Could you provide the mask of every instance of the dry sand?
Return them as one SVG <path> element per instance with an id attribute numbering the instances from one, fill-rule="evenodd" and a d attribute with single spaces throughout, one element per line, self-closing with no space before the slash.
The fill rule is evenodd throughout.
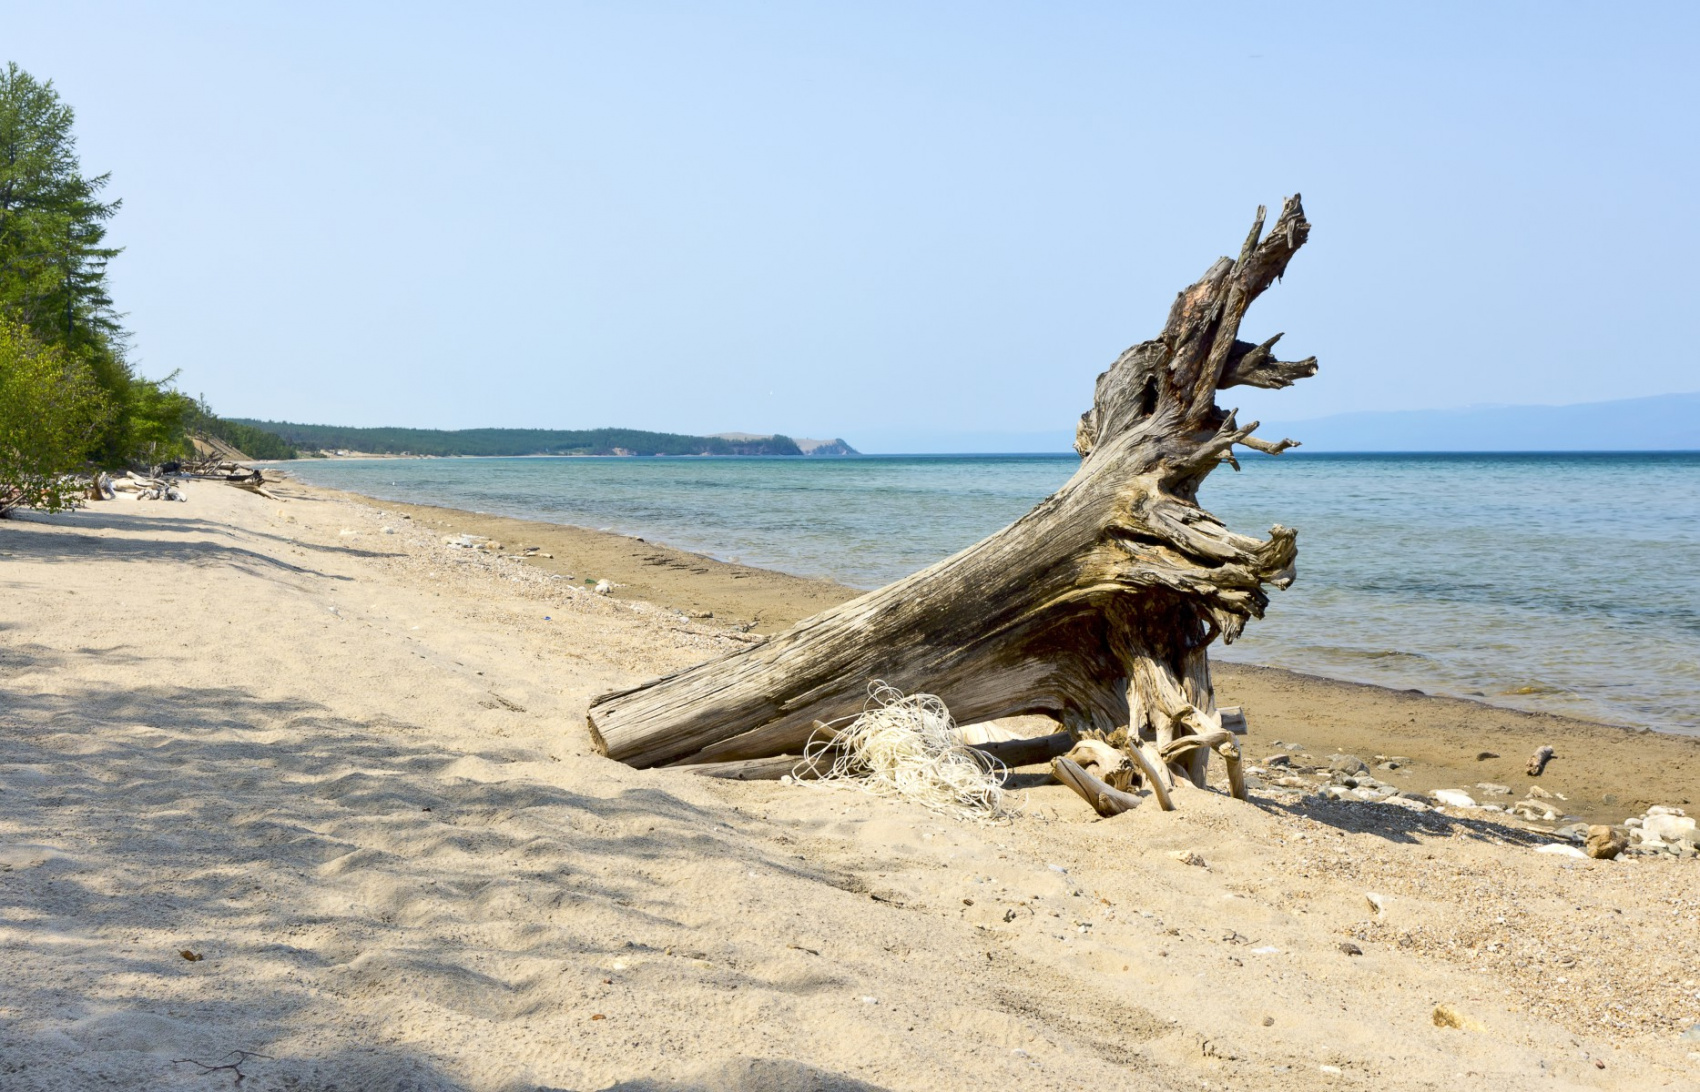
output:
<path id="1" fill-rule="evenodd" d="M 1005 825 L 963 824 L 838 788 L 715 781 L 681 771 L 635 771 L 590 753 L 583 710 L 595 693 L 735 648 L 784 620 L 787 580 L 619 539 L 575 555 L 568 540 L 515 529 L 570 572 L 627 585 L 606 599 L 545 567 L 442 546 L 443 533 L 477 530 L 478 517 L 411 511 L 287 485 L 285 503 L 197 483 L 185 505 L 112 501 L 76 515 L 0 523 L 0 1089 L 215 1088 L 270 1089 L 1697 1088 L 1700 1044 L 1678 1036 L 1700 1019 L 1700 865 L 1671 857 L 1598 862 L 1534 853 L 1549 838 L 1485 812 L 1448 815 L 1260 789 L 1249 804 L 1190 789 L 1168 815 L 1150 806 L 1101 822 L 1067 791 L 1026 770 L 1025 814 Z M 1689 742 L 1252 669 L 1224 669 L 1222 691 L 1249 708 L 1254 758 L 1278 738 L 1323 756 L 1336 747 L 1411 756 L 1414 782 L 1516 781 L 1527 748 L 1551 741 L 1561 756 L 1542 783 L 1628 815 L 1637 801 L 1676 803 L 1695 781 Z M 843 591 L 816 584 L 789 609 L 805 615 Z M 1436 1026 L 1440 1004 L 1462 1027 Z"/>

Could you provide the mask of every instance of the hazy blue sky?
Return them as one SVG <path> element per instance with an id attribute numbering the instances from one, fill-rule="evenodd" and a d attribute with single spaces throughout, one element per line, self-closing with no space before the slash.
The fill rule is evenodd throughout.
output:
<path id="1" fill-rule="evenodd" d="M 1126 346 L 1156 333 L 1174 293 L 1242 239 L 1256 206 L 1301 190 L 1315 228 L 1311 244 L 1247 319 L 1251 335 L 1286 330 L 1288 355 L 1319 354 L 1323 372 L 1286 393 L 1228 392 L 1248 413 L 1288 420 L 1341 411 L 1512 402 L 1560 403 L 1700 389 L 1693 312 L 1696 276 L 1700 4 L 1273 4 L 983 4 L 25 4 L 0 2 L 0 55 L 55 83 L 77 110 L 83 158 L 124 200 L 114 281 L 145 372 L 172 371 L 226 414 L 362 425 L 587 427 L 841 435 L 871 450 L 918 449 L 928 434 L 957 435 L 943 446 L 1021 447 L 1009 434 L 1070 435 L 1097 373 Z"/>

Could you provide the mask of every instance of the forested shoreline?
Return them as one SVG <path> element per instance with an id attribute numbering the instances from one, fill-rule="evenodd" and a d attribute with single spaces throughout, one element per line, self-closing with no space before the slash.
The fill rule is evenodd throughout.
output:
<path id="1" fill-rule="evenodd" d="M 743 456 L 764 455 L 779 456 L 856 454 L 842 439 L 806 449 L 790 437 L 780 434 L 763 437 L 698 436 L 619 428 L 564 430 L 491 428 L 459 430 L 440 430 L 391 427 L 357 428 L 235 418 L 227 424 L 264 435 L 270 435 L 305 452 L 345 450 L 374 454 L 442 456 L 519 456 L 536 455 Z M 283 458 L 242 448 L 256 458 Z"/>
<path id="2" fill-rule="evenodd" d="M 110 174 L 85 174 L 77 152 L 73 109 L 61 100 L 51 80 L 41 81 L 11 62 L 0 70 L 0 514 L 23 504 L 54 511 L 71 503 L 84 487 L 77 476 L 103 470 L 156 465 L 192 455 L 191 432 L 200 431 L 232 442 L 239 435 L 269 449 L 273 458 L 294 454 L 286 442 L 245 433 L 175 387 L 176 371 L 158 380 L 140 375 L 130 358 L 128 333 L 108 289 L 108 264 L 122 252 L 106 243 L 107 226 L 123 203 L 106 197 Z"/>

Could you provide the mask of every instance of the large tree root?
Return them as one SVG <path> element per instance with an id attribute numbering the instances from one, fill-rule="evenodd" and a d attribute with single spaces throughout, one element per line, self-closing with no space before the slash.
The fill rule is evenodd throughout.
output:
<path id="1" fill-rule="evenodd" d="M 1097 381 L 1094 403 L 1077 426 L 1078 470 L 1063 487 L 1010 527 L 920 572 L 808 619 L 758 645 L 593 702 L 588 715 L 592 740 L 604 754 L 636 766 L 729 762 L 800 752 L 818 720 L 832 722 L 861 711 L 871 679 L 940 697 L 963 724 L 1022 714 L 1048 714 L 1076 738 L 1111 740 L 1144 768 L 1146 782 L 1165 791 L 1170 765 L 1200 785 L 1211 753 L 1224 758 L 1235 797 L 1245 795 L 1238 750 L 1214 702 L 1207 651 L 1212 640 L 1231 641 L 1267 607 L 1266 586 L 1285 587 L 1294 579 L 1295 532 L 1276 525 L 1266 541 L 1235 533 L 1195 503 L 1200 482 L 1240 446 L 1275 455 L 1295 444 L 1261 440 L 1214 403 L 1217 390 L 1238 385 L 1278 388 L 1315 373 L 1316 360 L 1278 361 L 1271 352 L 1280 334 L 1256 344 L 1237 339 L 1246 307 L 1281 275 L 1310 230 L 1297 195 L 1287 201 L 1266 238 L 1262 209 L 1237 258 L 1222 258 L 1177 297 L 1160 336 L 1129 348 Z"/>

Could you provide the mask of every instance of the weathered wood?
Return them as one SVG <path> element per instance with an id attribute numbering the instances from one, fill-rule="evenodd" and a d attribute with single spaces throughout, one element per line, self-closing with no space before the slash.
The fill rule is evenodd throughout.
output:
<path id="1" fill-rule="evenodd" d="M 1156 756 L 1154 745 L 1148 742 L 1141 742 L 1128 748 L 1130 756 L 1143 771 L 1145 778 L 1158 802 L 1162 811 L 1174 811 L 1172 795 L 1174 783 L 1168 768 Z"/>
<path id="2" fill-rule="evenodd" d="M 1074 745 L 1074 737 L 1065 731 L 1044 736 L 969 745 L 974 749 L 994 759 L 1011 768 L 1047 763 L 1056 756 L 1067 753 Z"/>
<path id="3" fill-rule="evenodd" d="M 830 760 L 818 766 L 805 760 L 801 755 L 791 754 L 764 758 L 700 764 L 686 767 L 690 772 L 703 776 L 732 780 L 749 781 L 769 780 L 776 781 L 789 775 L 801 780 L 817 779 L 821 770 L 830 764 Z"/>
<path id="4" fill-rule="evenodd" d="M 1137 807 L 1142 801 L 1140 797 L 1118 790 L 1103 782 L 1066 756 L 1059 756 L 1052 761 L 1053 774 L 1057 779 L 1079 795 L 1101 816 L 1109 818 Z"/>
<path id="5" fill-rule="evenodd" d="M 1279 388 L 1316 372 L 1315 360 L 1276 361 L 1272 338 L 1256 344 L 1237 339 L 1245 309 L 1284 272 L 1310 229 L 1297 196 L 1288 200 L 1266 238 L 1261 213 L 1238 258 L 1222 258 L 1177 297 L 1159 337 L 1128 348 L 1097 380 L 1094 402 L 1077 427 L 1078 470 L 1066 484 L 1010 527 L 905 579 L 809 618 L 757 645 L 591 703 L 590 737 L 601 752 L 636 766 L 739 760 L 800 751 L 816 724 L 858 713 L 872 680 L 939 696 L 964 724 L 1022 714 L 1046 714 L 1075 736 L 1126 733 L 1130 749 L 1223 730 L 1211 687 L 1207 648 L 1213 640 L 1231 641 L 1268 605 L 1266 586 L 1285 587 L 1294 579 L 1295 532 L 1276 525 L 1266 541 L 1232 532 L 1195 502 L 1201 481 L 1239 445 L 1275 454 L 1293 442 L 1264 442 L 1214 402 L 1217 390 L 1238 385 Z M 1190 776 L 1201 782 L 1208 749 L 1192 748 L 1186 759 Z"/>
<path id="6" fill-rule="evenodd" d="M 1111 746 L 1106 742 L 1093 738 L 1085 738 L 1078 741 L 1065 757 L 1111 787 L 1120 791 L 1129 791 L 1139 779 L 1138 768 L 1128 754 Z"/>

